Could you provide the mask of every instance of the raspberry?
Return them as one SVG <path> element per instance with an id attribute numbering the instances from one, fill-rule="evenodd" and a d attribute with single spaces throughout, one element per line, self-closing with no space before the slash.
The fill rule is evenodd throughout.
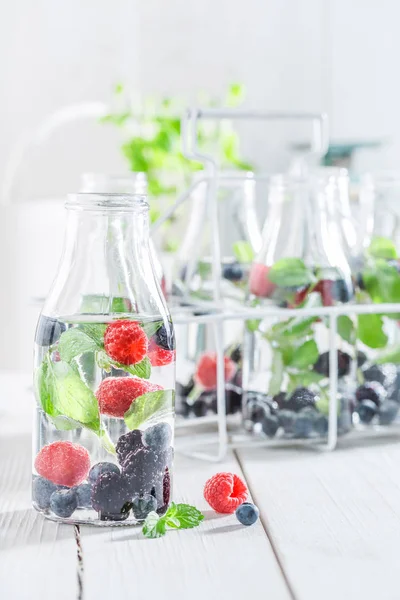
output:
<path id="1" fill-rule="evenodd" d="M 65 441 L 57 441 L 43 447 L 37 455 L 34 464 L 36 471 L 44 478 L 56 484 L 71 487 L 77 486 L 86 479 L 90 468 L 90 457 L 88 451 L 81 445 Z"/>
<path id="2" fill-rule="evenodd" d="M 230 473 L 222 472 L 216 474 L 207 481 L 204 488 L 204 497 L 210 506 L 217 512 L 230 514 L 234 512 L 242 503 L 246 501 L 248 493 L 247 488 L 243 481 L 237 475 Z"/>
<path id="3" fill-rule="evenodd" d="M 148 339 L 143 329 L 137 322 L 128 320 L 119 320 L 109 324 L 104 335 L 104 344 L 107 354 L 114 360 L 122 364 L 127 365 L 135 364 L 141 361 L 146 356 L 148 347 Z"/>
<path id="4" fill-rule="evenodd" d="M 272 283 L 268 280 L 268 275 L 269 269 L 266 265 L 258 263 L 254 263 L 251 268 L 249 276 L 249 285 L 250 293 L 258 297 L 271 297 L 274 291 L 275 291 L 276 285 Z"/>
<path id="5" fill-rule="evenodd" d="M 195 377 L 197 382 L 206 390 L 210 390 L 216 388 L 217 382 L 217 358 L 216 353 L 210 352 L 202 355 L 199 360 L 197 365 L 197 369 Z M 224 371 L 225 381 L 230 381 L 234 376 L 236 369 L 234 362 L 229 357 L 224 357 Z"/>
<path id="6" fill-rule="evenodd" d="M 103 380 L 95 393 L 99 403 L 100 413 L 115 417 L 123 417 L 130 407 L 133 401 L 138 397 L 148 392 L 162 390 L 161 386 L 135 376 L 131 377 L 108 377 Z"/>
<path id="7" fill-rule="evenodd" d="M 171 363 L 175 360 L 175 350 L 167 350 L 157 345 L 154 340 L 151 340 L 149 344 L 148 351 L 148 355 L 150 362 L 152 366 L 163 366 L 167 365 Z"/>

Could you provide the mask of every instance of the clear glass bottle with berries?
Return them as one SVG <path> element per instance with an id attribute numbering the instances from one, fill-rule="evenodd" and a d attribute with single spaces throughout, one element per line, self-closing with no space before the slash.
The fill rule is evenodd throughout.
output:
<path id="1" fill-rule="evenodd" d="M 263 234 L 263 245 L 250 271 L 248 306 L 298 309 L 298 315 L 287 317 L 283 309 L 281 316 L 269 316 L 260 320 L 251 320 L 246 323 L 243 375 L 243 386 L 246 391 L 244 401 L 244 421 L 246 430 L 270 438 L 274 437 L 317 440 L 326 437 L 328 430 L 329 394 L 329 325 L 326 317 L 315 315 L 302 316 L 302 309 L 326 307 L 353 301 L 354 293 L 351 271 L 345 255 L 338 226 L 337 203 L 327 187 L 328 183 L 324 178 L 314 177 L 302 179 L 278 175 L 271 179 L 267 216 Z M 336 344 L 338 351 L 338 432 L 343 433 L 351 428 L 351 416 L 349 408 L 354 391 L 355 364 L 354 357 L 355 328 L 352 319 L 346 315 L 338 318 L 338 334 Z"/>
<path id="2" fill-rule="evenodd" d="M 171 498 L 175 380 L 175 346 L 173 325 L 155 274 L 149 246 L 148 206 L 145 195 L 81 193 L 69 197 L 66 206 L 68 215 L 64 251 L 58 273 L 43 309 L 36 331 L 34 376 L 36 401 L 34 434 L 32 495 L 34 507 L 50 519 L 78 523 L 93 523 L 99 525 L 125 525 L 140 522 L 152 511 L 162 515 L 166 510 Z"/>

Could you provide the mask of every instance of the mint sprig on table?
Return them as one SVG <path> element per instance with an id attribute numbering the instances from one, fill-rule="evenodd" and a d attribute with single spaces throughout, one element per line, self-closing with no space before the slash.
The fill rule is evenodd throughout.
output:
<path id="1" fill-rule="evenodd" d="M 155 512 L 150 512 L 146 518 L 142 528 L 143 535 L 148 538 L 158 538 L 164 536 L 166 533 L 167 529 L 190 529 L 198 526 L 204 519 L 204 515 L 196 507 L 186 504 L 179 504 L 171 503 L 171 505 L 165 514 L 161 517 Z"/>

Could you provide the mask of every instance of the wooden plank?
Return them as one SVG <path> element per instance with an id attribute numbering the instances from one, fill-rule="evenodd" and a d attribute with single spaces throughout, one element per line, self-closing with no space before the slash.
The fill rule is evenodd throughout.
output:
<path id="1" fill-rule="evenodd" d="M 254 498 L 260 509 L 264 524 L 297 600 L 336 600 L 340 598 L 362 598 L 366 600 L 397 600 L 399 596 L 398 569 L 398 553 L 400 534 L 400 446 L 393 440 L 375 439 L 358 446 L 350 443 L 345 447 L 332 453 L 319 453 L 315 451 L 248 449 L 238 450 L 238 456 Z"/>
<path id="2" fill-rule="evenodd" d="M 69 600 L 77 598 L 77 571 L 76 548 L 73 529 L 46 520 L 31 508 L 30 499 L 31 464 L 31 417 L 33 413 L 33 404 L 28 386 L 28 379 L 16 376 L 0 377 L 0 598 L 6 600 L 46 600 L 52 598 Z"/>
<path id="3" fill-rule="evenodd" d="M 116 597 L 120 600 L 135 598 L 161 598 L 165 600 L 174 600 L 187 597 L 192 600 L 219 599 L 242 600 L 262 591 L 274 600 L 289 600 L 291 597 L 261 523 L 247 529 L 240 525 L 234 515 L 224 516 L 218 515 L 208 508 L 202 493 L 204 484 L 208 477 L 219 471 L 230 471 L 241 475 L 240 468 L 232 455 L 223 463 L 217 465 L 178 456 L 176 462 L 175 501 L 191 503 L 205 512 L 206 519 L 199 528 L 187 531 L 171 531 L 163 538 L 155 540 L 144 539 L 139 528 L 104 530 L 86 527 L 81 528 L 85 567 L 84 586 L 85 600 L 96 600 L 102 597 Z"/>

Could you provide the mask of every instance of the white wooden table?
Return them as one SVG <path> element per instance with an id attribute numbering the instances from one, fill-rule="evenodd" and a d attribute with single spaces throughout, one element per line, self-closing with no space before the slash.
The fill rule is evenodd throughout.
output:
<path id="1" fill-rule="evenodd" d="M 61 525 L 45 520 L 30 507 L 30 484 L 31 462 L 29 377 L 2 375 L 0 379 L 0 600 L 100 600 L 104 599 L 155 600 L 242 600 L 255 597 L 273 600 L 362 600 L 398 600 L 400 596 L 399 558 L 400 554 L 400 446 L 397 439 L 374 440 L 364 447 L 352 444 L 329 454 L 312 451 L 250 449 L 231 454 L 222 464 L 214 465 L 177 456 L 174 499 L 193 504 L 204 511 L 206 519 L 199 528 L 187 531 L 172 531 L 160 540 L 144 540 L 139 528 L 105 529 Z M 261 512 L 261 519 L 254 527 L 244 528 L 231 516 L 221 516 L 208 509 L 201 493 L 205 480 L 214 473 L 223 470 L 235 472 L 244 478 Z"/>

